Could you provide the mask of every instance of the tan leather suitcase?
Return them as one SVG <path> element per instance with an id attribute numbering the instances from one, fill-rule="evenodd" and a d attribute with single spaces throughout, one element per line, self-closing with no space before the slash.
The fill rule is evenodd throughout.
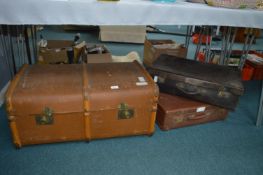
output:
<path id="1" fill-rule="evenodd" d="M 198 124 L 210 122 L 218 120 L 223 120 L 227 117 L 228 111 L 226 109 L 214 106 L 200 102 L 177 96 L 175 96 L 163 93 L 160 93 L 158 108 L 157 117 L 157 123 L 162 130 L 168 130 L 187 126 L 196 125 Z"/>
<path id="2" fill-rule="evenodd" d="M 16 76 L 9 87 L 6 98 L 7 110 L 9 117 L 9 122 L 12 133 L 14 144 L 18 147 L 25 145 L 47 143 L 82 140 L 88 140 L 102 138 L 145 134 L 150 135 L 154 132 L 154 126 L 158 95 L 158 88 L 144 68 L 140 66 L 138 62 L 131 63 L 117 63 L 84 65 L 40 65 L 24 66 Z"/>

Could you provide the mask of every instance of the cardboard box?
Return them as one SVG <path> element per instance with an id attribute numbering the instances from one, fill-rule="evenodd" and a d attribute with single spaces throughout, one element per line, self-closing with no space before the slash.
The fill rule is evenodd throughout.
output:
<path id="1" fill-rule="evenodd" d="M 39 50 L 39 55 L 38 62 L 44 64 L 51 64 L 64 63 L 68 63 L 68 55 L 67 51 L 70 50 L 72 50 L 73 41 L 61 40 L 48 40 L 47 42 L 47 46 L 45 47 L 40 47 Z"/>
<path id="2" fill-rule="evenodd" d="M 112 62 L 112 57 L 110 52 L 106 47 L 105 45 L 97 44 L 87 44 L 86 46 L 85 53 L 83 55 L 83 62 L 90 63 L 107 63 Z M 89 48 L 96 48 L 94 47 L 99 47 L 103 48 L 102 51 L 103 49 L 102 53 L 95 52 L 93 53 L 88 50 L 92 50 Z"/>
<path id="3" fill-rule="evenodd" d="M 86 47 L 86 42 L 84 41 L 78 44 L 73 47 L 74 51 L 74 58 L 73 62 L 76 63 L 80 63 L 81 56 L 84 51 Z"/>
<path id="4" fill-rule="evenodd" d="M 183 58 L 186 58 L 187 54 L 187 48 L 184 47 L 180 44 L 176 44 L 174 41 L 170 40 L 148 40 L 146 39 L 144 43 L 144 58 L 143 63 L 147 66 L 151 66 L 154 61 L 162 54 L 166 54 L 175 56 Z"/>
<path id="5" fill-rule="evenodd" d="M 118 42 L 131 43 L 144 43 L 146 36 L 146 26 L 100 26 L 100 33 L 99 37 L 100 41 Z"/>
<path id="6" fill-rule="evenodd" d="M 126 55 L 120 56 L 118 56 L 112 55 L 112 62 L 132 62 L 136 60 L 137 61 L 141 64 L 143 64 L 141 60 L 138 52 L 134 51 L 131 52 Z"/>
<path id="7" fill-rule="evenodd" d="M 254 39 L 253 43 L 256 43 L 256 39 L 260 37 L 261 35 L 261 30 L 259 29 L 254 29 L 242 28 L 238 28 L 235 39 L 236 44 L 237 43 L 245 43 L 246 37 L 248 34 L 252 34 L 255 35 L 255 39 Z"/>
<path id="8" fill-rule="evenodd" d="M 47 46 L 45 47 L 41 47 L 39 48 L 39 52 L 38 63 L 41 64 L 62 64 L 60 63 L 66 64 L 71 62 L 72 63 L 77 63 L 78 57 L 79 57 L 82 50 L 85 45 L 85 42 L 83 42 L 75 46 L 72 45 L 74 45 L 73 41 L 65 40 L 48 40 L 47 42 Z"/>

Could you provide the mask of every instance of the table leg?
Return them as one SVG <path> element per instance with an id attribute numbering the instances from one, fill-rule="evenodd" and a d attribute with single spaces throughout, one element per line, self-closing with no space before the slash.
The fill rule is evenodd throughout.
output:
<path id="1" fill-rule="evenodd" d="M 234 32 L 232 35 L 231 42 L 229 46 L 226 58 L 226 64 L 228 64 L 232 51 L 236 36 L 238 28 L 234 27 L 236 28 L 233 28 L 233 32 Z"/>
<path id="2" fill-rule="evenodd" d="M 191 26 L 187 26 L 187 31 L 185 39 L 185 46 L 187 50 L 187 52 L 188 54 L 188 50 L 191 37 L 192 32 L 192 28 L 194 27 Z M 186 59 L 187 57 L 187 56 L 186 54 Z"/>
<path id="3" fill-rule="evenodd" d="M 205 33 L 205 28 L 206 27 L 202 26 L 199 33 L 199 40 L 197 45 L 195 54 L 194 59 L 194 60 L 198 60 L 198 55 L 200 51 L 201 48 L 203 35 L 205 34 L 204 31 Z"/>
<path id="4" fill-rule="evenodd" d="M 223 30 L 222 36 L 221 47 L 221 51 L 219 63 L 221 65 L 225 64 L 224 63 L 224 61 L 226 49 L 226 43 L 227 35 L 226 37 L 228 28 L 226 26 Z"/>
<path id="5" fill-rule="evenodd" d="M 263 82 L 262 80 L 261 89 L 262 87 L 260 100 L 259 107 L 257 117 L 257 119 L 256 126 L 259 127 L 262 125 L 263 113 Z"/>
<path id="6" fill-rule="evenodd" d="M 28 30 L 29 27 L 27 26 L 25 26 L 24 32 L 25 46 L 28 60 L 27 58 L 27 60 L 29 64 L 32 64 L 32 59 L 31 54 L 29 41 Z"/>

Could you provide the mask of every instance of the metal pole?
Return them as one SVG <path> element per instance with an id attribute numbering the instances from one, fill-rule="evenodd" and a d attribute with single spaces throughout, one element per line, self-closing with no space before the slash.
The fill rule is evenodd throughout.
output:
<path id="1" fill-rule="evenodd" d="M 24 30 L 24 26 L 21 26 L 21 30 L 20 33 L 21 31 L 20 35 L 21 43 L 21 47 L 23 58 L 23 64 L 28 63 L 26 58 L 25 47 L 24 34 L 23 36 Z"/>
<path id="2" fill-rule="evenodd" d="M 224 56 L 223 61 L 224 59 L 223 64 L 226 65 L 227 65 L 228 61 L 227 63 L 227 55 L 228 55 L 230 51 L 229 50 L 230 46 L 229 46 L 231 34 L 232 32 L 232 28 L 230 27 L 228 27 L 227 32 L 226 40 L 225 49 Z"/>
<path id="3" fill-rule="evenodd" d="M 37 51 L 37 47 L 38 49 L 37 44 L 37 26 L 33 25 L 34 29 L 34 40 L 35 50 L 36 60 L 37 58 L 38 52 Z"/>
<path id="4" fill-rule="evenodd" d="M 17 52 L 18 56 L 17 54 L 18 60 L 18 65 L 16 66 L 20 67 L 22 64 L 22 55 L 20 49 L 21 51 L 20 46 L 20 41 L 19 37 L 20 39 L 19 32 L 19 26 L 16 26 L 16 40 Z"/>
<path id="5" fill-rule="evenodd" d="M 187 58 L 189 46 L 190 41 L 192 34 L 191 35 L 192 31 L 192 26 L 187 26 L 187 31 L 185 41 L 185 47 L 187 51 L 186 58 Z"/>
<path id="6" fill-rule="evenodd" d="M 207 55 L 208 57 L 206 61 L 208 64 L 211 60 L 211 47 L 213 39 L 213 27 L 210 27 L 209 35 L 210 37 L 210 42 L 208 48 L 208 49 L 207 53 L 208 51 Z"/>
<path id="7" fill-rule="evenodd" d="M 17 72 L 15 62 L 14 50 L 13 45 L 12 37 L 11 33 L 10 26 L 7 26 L 7 30 L 9 39 L 10 46 L 12 58 L 12 63 L 14 74 L 14 76 Z"/>
<path id="8" fill-rule="evenodd" d="M 34 61 L 36 59 L 35 50 L 34 40 L 33 37 L 34 37 L 33 34 L 34 36 L 33 31 L 33 27 L 31 24 L 30 29 L 31 38 L 30 36 L 31 39 L 32 51 L 33 51 Z"/>
<path id="9" fill-rule="evenodd" d="M 249 32 L 246 36 L 246 37 L 243 47 L 242 54 L 240 60 L 239 69 L 242 69 L 243 67 L 243 63 L 244 55 L 247 49 L 248 42 L 249 40 L 250 35 Z"/>
<path id="10" fill-rule="evenodd" d="M 259 106 L 258 111 L 256 125 L 258 127 L 260 127 L 262 123 L 263 115 L 263 111 L 262 113 L 263 109 L 263 80 L 261 83 L 262 90 L 261 88 L 261 94 Z"/>
<path id="11" fill-rule="evenodd" d="M 11 66 L 9 60 L 10 56 L 9 58 L 7 47 L 8 48 L 5 41 L 5 37 L 4 34 L 5 36 L 4 30 L 2 24 L 0 27 L 1 38 L 1 42 L 3 50 L 4 57 L 6 62 L 6 64 L 8 67 L 11 78 L 13 75 L 12 67 Z"/>
<path id="12" fill-rule="evenodd" d="M 225 64 L 224 63 L 223 60 L 224 62 L 225 51 L 226 37 L 227 28 L 225 27 L 222 34 L 222 40 L 221 53 L 219 63 L 221 65 Z"/>
<path id="13" fill-rule="evenodd" d="M 255 38 L 255 36 L 253 32 L 253 29 L 249 29 L 248 31 L 249 31 L 246 39 L 246 43 L 245 42 L 244 47 L 242 53 L 243 53 L 241 58 L 240 63 L 239 69 L 241 69 L 242 70 L 245 63 L 245 59 L 246 60 L 250 49 L 252 45 Z M 246 48 L 245 46 L 246 45 Z"/>
<path id="14" fill-rule="evenodd" d="M 253 29 L 251 29 L 251 33 L 248 35 L 250 35 L 250 39 L 249 44 L 247 47 L 246 53 L 245 55 L 245 59 L 246 61 L 247 57 L 252 45 L 255 38 L 255 33 L 254 35 Z"/>
<path id="15" fill-rule="evenodd" d="M 4 37 L 6 46 L 6 48 L 8 55 L 8 59 L 10 67 L 11 75 L 12 78 L 14 76 L 14 72 L 12 58 L 11 43 L 10 45 L 9 35 L 8 26 L 6 26 L 6 33 Z"/>
<path id="16" fill-rule="evenodd" d="M 206 29 L 206 33 L 205 31 L 206 35 L 206 45 L 205 58 L 205 62 L 208 62 L 209 54 L 208 56 L 209 48 L 209 30 L 210 30 L 208 26 Z"/>
<path id="17" fill-rule="evenodd" d="M 188 49 L 191 37 L 192 26 L 187 26 L 187 30 L 185 43 L 185 47 Z"/>
<path id="18" fill-rule="evenodd" d="M 202 42 L 202 39 L 204 31 L 204 27 L 202 25 L 199 35 L 199 40 L 197 45 L 194 59 L 197 60 L 198 54 L 200 51 L 201 46 Z"/>
<path id="19" fill-rule="evenodd" d="M 231 43 L 229 49 L 229 51 L 227 57 L 227 63 L 229 61 L 232 51 L 232 50 L 235 40 L 237 32 L 237 28 L 234 28 L 234 32 L 232 36 Z"/>
<path id="20" fill-rule="evenodd" d="M 32 64 L 32 60 L 31 55 L 29 42 L 28 31 L 27 29 L 29 28 L 26 26 L 25 25 L 24 34 L 25 40 L 25 44 L 27 55 L 29 65 L 30 64 Z"/>

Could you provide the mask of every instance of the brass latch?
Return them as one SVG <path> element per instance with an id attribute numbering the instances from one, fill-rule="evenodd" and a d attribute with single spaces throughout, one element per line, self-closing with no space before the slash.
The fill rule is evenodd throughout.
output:
<path id="1" fill-rule="evenodd" d="M 54 120 L 53 116 L 53 112 L 50 108 L 46 107 L 43 111 L 42 114 L 39 114 L 35 116 L 36 124 L 39 125 L 49 125 L 53 124 Z"/>
<path id="2" fill-rule="evenodd" d="M 221 98 L 229 98 L 230 94 L 230 93 L 226 91 L 226 88 L 222 87 L 220 87 L 218 91 L 218 92 L 217 96 Z"/>
<path id="3" fill-rule="evenodd" d="M 133 117 L 134 117 L 134 109 L 129 107 L 128 104 L 122 103 L 118 106 L 119 111 L 118 112 L 118 119 L 129 119 Z"/>

